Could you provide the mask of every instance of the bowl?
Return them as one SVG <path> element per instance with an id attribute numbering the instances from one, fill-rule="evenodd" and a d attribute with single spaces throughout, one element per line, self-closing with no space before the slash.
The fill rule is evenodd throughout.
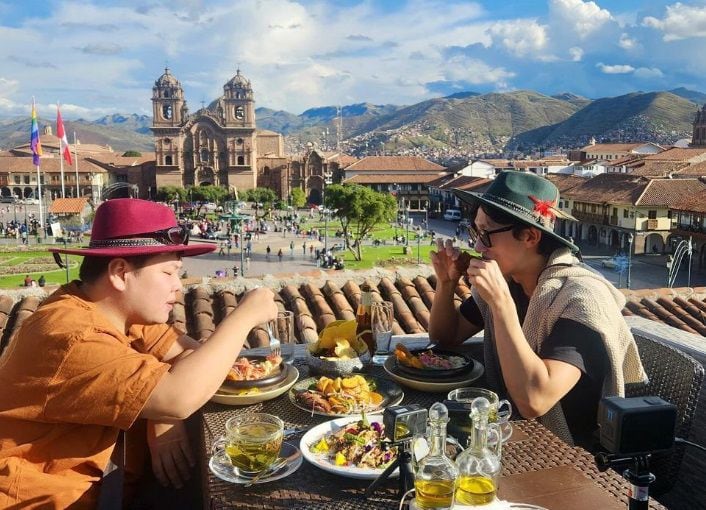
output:
<path id="1" fill-rule="evenodd" d="M 365 364 L 370 362 L 371 358 L 369 352 L 365 351 L 357 357 L 347 359 L 323 358 L 307 351 L 307 363 L 312 374 L 331 376 L 345 376 L 353 373 L 362 371 Z"/>
<path id="2" fill-rule="evenodd" d="M 457 367 L 445 369 L 443 368 L 423 368 L 421 369 L 408 366 L 402 363 L 393 355 L 396 368 L 402 374 L 419 380 L 438 379 L 452 377 L 456 377 L 473 370 L 474 360 L 466 354 L 435 348 L 429 349 L 419 349 L 410 351 L 413 355 L 417 356 L 421 353 L 430 350 L 435 354 L 441 356 L 452 356 L 461 358 L 464 360 L 463 364 Z"/>

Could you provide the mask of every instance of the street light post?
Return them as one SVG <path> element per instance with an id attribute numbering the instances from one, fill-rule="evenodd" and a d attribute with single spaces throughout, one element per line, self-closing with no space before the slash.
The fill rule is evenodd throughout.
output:
<path id="1" fill-rule="evenodd" d="M 406 209 L 406 215 L 405 219 L 406 225 L 406 233 L 405 244 L 408 248 L 409 244 L 409 234 L 410 216 L 409 218 L 410 211 L 409 204 Z"/>
<path id="2" fill-rule="evenodd" d="M 633 234 L 629 233 L 627 238 L 628 244 L 628 256 L 627 279 L 626 286 L 629 291 L 631 284 L 631 261 L 632 245 L 634 238 Z"/>
<path id="3" fill-rule="evenodd" d="M 418 254 L 417 260 L 418 258 L 417 263 L 419 264 L 421 263 L 420 250 L 421 234 L 419 233 L 417 233 L 417 256 Z"/>
<path id="4" fill-rule="evenodd" d="M 239 227 L 240 234 L 239 232 L 240 252 L 240 272 L 242 277 L 245 277 L 244 253 L 244 247 L 245 241 L 244 236 L 243 221 L 241 216 Z"/>

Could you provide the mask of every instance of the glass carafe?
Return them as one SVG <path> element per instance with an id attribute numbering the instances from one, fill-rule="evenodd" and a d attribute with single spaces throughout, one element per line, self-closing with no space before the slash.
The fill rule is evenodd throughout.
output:
<path id="1" fill-rule="evenodd" d="M 447 457 L 445 452 L 446 442 L 446 431 L 448 420 L 448 411 L 445 405 L 440 403 L 434 403 L 429 410 L 429 431 L 430 453 L 419 462 L 415 476 L 415 496 L 416 507 L 423 510 L 434 509 L 449 509 L 453 507 L 455 483 L 458 473 L 457 467 L 452 460 Z"/>
<path id="2" fill-rule="evenodd" d="M 472 423 L 470 445 L 456 459 L 459 475 L 456 485 L 455 500 L 457 504 L 466 505 L 484 505 L 490 503 L 496 499 L 498 480 L 501 469 L 500 449 L 501 441 L 501 435 L 499 427 L 496 423 L 488 423 L 490 411 L 490 402 L 481 396 L 472 402 L 470 416 Z"/>

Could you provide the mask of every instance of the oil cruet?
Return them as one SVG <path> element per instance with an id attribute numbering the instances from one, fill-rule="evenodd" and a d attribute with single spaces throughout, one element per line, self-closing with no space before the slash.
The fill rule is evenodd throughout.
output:
<path id="1" fill-rule="evenodd" d="M 455 500 L 457 504 L 475 506 L 484 505 L 490 503 L 496 499 L 498 480 L 501 469 L 501 434 L 498 424 L 488 422 L 490 407 L 488 399 L 481 397 L 475 399 L 472 404 L 470 416 L 472 424 L 470 444 L 456 459 L 459 475 L 456 485 Z"/>
<path id="2" fill-rule="evenodd" d="M 430 453 L 419 461 L 415 475 L 415 499 L 416 507 L 423 510 L 434 509 L 449 509 L 453 507 L 455 483 L 459 473 L 455 463 L 445 455 L 447 424 L 449 420 L 448 411 L 445 405 L 441 403 L 434 403 L 429 410 L 429 431 Z"/>

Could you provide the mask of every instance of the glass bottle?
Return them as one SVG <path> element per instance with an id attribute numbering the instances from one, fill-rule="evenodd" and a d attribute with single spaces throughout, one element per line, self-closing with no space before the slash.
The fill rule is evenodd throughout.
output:
<path id="1" fill-rule="evenodd" d="M 429 410 L 429 431 L 430 453 L 419 462 L 415 476 L 415 496 L 416 507 L 422 510 L 433 509 L 449 509 L 453 507 L 455 482 L 458 475 L 458 469 L 452 460 L 445 455 L 446 439 L 446 431 L 448 420 L 448 411 L 445 405 L 441 403 L 434 403 Z"/>
<path id="2" fill-rule="evenodd" d="M 501 436 L 499 426 L 495 423 L 488 424 L 490 409 L 489 401 L 482 397 L 478 397 L 472 402 L 470 416 L 472 423 L 470 446 L 457 457 L 456 462 L 459 473 L 459 477 L 456 485 L 455 500 L 457 504 L 466 505 L 483 505 L 493 502 L 496 498 L 498 479 L 501 469 L 500 454 Z M 494 435 L 494 439 L 490 442 L 488 435 Z"/>
<path id="3" fill-rule="evenodd" d="M 376 353 L 376 342 L 372 332 L 371 316 L 372 296 L 372 292 L 370 286 L 364 283 L 361 287 L 361 296 L 360 303 L 356 312 L 356 319 L 357 323 L 356 332 L 357 336 L 365 342 L 368 348 L 371 357 Z"/>

